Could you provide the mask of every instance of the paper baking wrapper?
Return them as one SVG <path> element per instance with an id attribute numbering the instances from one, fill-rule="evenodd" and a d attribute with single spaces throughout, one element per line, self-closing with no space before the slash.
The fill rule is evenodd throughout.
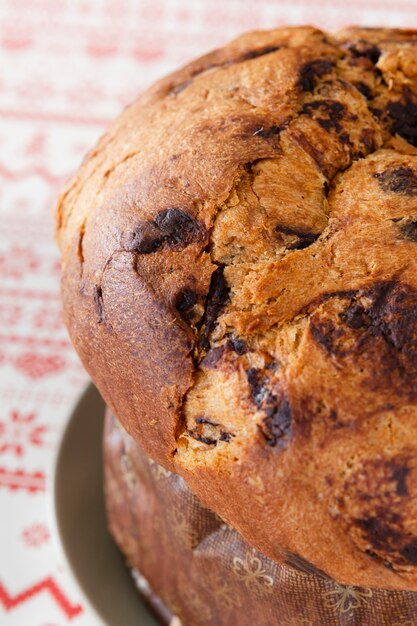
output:
<path id="1" fill-rule="evenodd" d="M 110 529 L 131 568 L 139 590 L 158 615 L 162 622 L 171 626 L 300 626 L 417 626 L 417 593 L 412 592 L 380 590 L 340 585 L 323 575 L 308 572 L 305 564 L 300 562 L 300 569 L 276 563 L 249 545 L 238 532 L 226 524 L 215 514 L 201 505 L 182 478 L 166 470 L 148 458 L 140 448 L 111 415 L 107 413 L 104 439 L 106 499 Z"/>

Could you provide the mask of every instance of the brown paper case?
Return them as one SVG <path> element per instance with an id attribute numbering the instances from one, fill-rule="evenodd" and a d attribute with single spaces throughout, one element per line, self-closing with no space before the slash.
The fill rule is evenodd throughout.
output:
<path id="1" fill-rule="evenodd" d="M 248 544 L 237 531 L 226 524 L 214 513 L 203 507 L 181 477 L 166 470 L 148 458 L 142 450 L 120 426 L 115 418 L 107 414 L 104 439 L 106 500 L 110 530 L 132 569 L 139 590 L 158 615 L 162 622 L 171 626 L 342 626 L 417 626 L 417 593 L 412 592 L 372 589 L 340 585 L 301 560 L 292 567 L 274 562 Z"/>

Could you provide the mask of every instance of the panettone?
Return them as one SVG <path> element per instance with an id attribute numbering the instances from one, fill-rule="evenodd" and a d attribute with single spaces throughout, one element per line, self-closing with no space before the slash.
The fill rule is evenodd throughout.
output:
<path id="1" fill-rule="evenodd" d="M 202 502 L 238 530 L 248 542 L 277 562 L 302 562 L 342 583 L 381 588 L 417 589 L 417 353 L 417 147 L 417 31 L 352 28 L 333 36 L 310 27 L 249 33 L 159 82 L 123 112 L 91 152 L 59 201 L 57 229 L 63 264 L 62 290 L 66 323 L 84 365 L 123 426 L 157 463 L 182 475 Z"/>

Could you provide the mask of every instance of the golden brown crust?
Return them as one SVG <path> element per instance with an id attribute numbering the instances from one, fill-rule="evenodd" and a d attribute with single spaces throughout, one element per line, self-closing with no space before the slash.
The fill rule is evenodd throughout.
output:
<path id="1" fill-rule="evenodd" d="M 58 209 L 58 235 L 63 261 L 62 291 L 67 325 L 80 356 L 106 400 L 126 428 L 155 460 L 183 475 L 200 498 L 268 556 L 280 560 L 291 550 L 342 583 L 417 590 L 416 386 L 417 282 L 415 254 L 417 235 L 417 33 L 413 31 L 349 29 L 334 37 L 308 27 L 250 33 L 161 81 L 123 112 L 94 149 L 61 199 Z"/>

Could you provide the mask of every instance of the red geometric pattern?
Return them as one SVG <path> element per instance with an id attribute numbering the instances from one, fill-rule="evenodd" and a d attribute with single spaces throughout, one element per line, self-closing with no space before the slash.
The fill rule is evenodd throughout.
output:
<path id="1" fill-rule="evenodd" d="M 15 470 L 8 470 L 4 467 L 0 467 L 0 487 L 4 487 L 13 492 L 15 491 L 22 490 L 31 493 L 41 492 L 45 490 L 45 475 L 42 471 L 32 472 L 27 472 L 21 469 Z"/>
<path id="2" fill-rule="evenodd" d="M 60 355 L 49 355 L 45 356 L 40 354 L 32 353 L 23 353 L 16 358 L 14 362 L 16 368 L 30 378 L 35 379 L 59 372 L 65 367 L 65 361 Z"/>
<path id="3" fill-rule="evenodd" d="M 8 422 L 4 421 L 0 421 L 0 454 L 8 451 L 13 452 L 17 456 L 22 456 L 24 452 L 24 445 L 28 443 L 35 446 L 39 446 L 43 445 L 43 436 L 47 430 L 47 426 L 32 424 L 36 417 L 35 413 L 30 413 L 25 415 L 14 409 L 10 414 L 10 418 Z"/>
<path id="4" fill-rule="evenodd" d="M 39 595 L 42 591 L 47 591 L 66 616 L 70 620 L 82 613 L 83 609 L 79 604 L 71 604 L 52 577 L 48 577 L 15 595 L 11 595 L 7 590 L 5 586 L 0 581 L 0 601 L 7 613 L 20 605 L 26 602 L 35 596 Z"/>

